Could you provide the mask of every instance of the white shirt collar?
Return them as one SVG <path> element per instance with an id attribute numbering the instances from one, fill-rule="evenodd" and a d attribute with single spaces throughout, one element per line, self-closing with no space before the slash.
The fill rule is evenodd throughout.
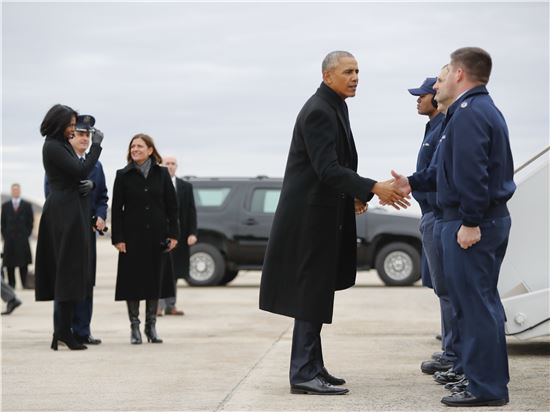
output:
<path id="1" fill-rule="evenodd" d="M 468 89 L 464 91 L 458 96 L 457 97 L 453 102 L 453 103 L 457 101 L 465 94 L 473 88 L 469 88 L 471 89 Z"/>

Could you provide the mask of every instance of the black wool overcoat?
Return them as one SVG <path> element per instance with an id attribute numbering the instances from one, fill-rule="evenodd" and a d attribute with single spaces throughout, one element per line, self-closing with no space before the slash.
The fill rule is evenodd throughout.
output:
<path id="1" fill-rule="evenodd" d="M 117 171 L 113 192 L 111 226 L 112 224 L 112 241 L 114 245 L 121 242 L 126 243 L 126 253 L 119 253 L 115 300 L 133 300 L 156 299 L 174 296 L 175 294 L 169 254 L 162 251 L 160 243 L 169 238 L 178 239 L 177 210 L 176 194 L 167 169 L 154 163 L 151 167 L 146 179 L 133 163 L 130 163 L 124 168 Z"/>
<path id="2" fill-rule="evenodd" d="M 302 320 L 325 323 L 332 323 L 334 292 L 354 286 L 356 274 L 356 232 L 354 206 L 354 197 L 367 201 L 373 197 L 371 191 L 375 181 L 356 174 L 358 159 L 344 101 L 331 89 L 323 83 L 317 91 L 306 103 L 297 117 L 287 162 L 280 199 L 275 215 L 265 256 L 260 289 L 260 309 Z"/>
<path id="3" fill-rule="evenodd" d="M 35 275 L 35 296 L 38 301 L 50 300 L 65 301 L 82 301 L 91 294 L 92 287 L 90 245 L 90 205 L 88 197 L 81 196 L 78 191 L 79 182 L 87 178 L 97 161 L 101 152 L 101 146 L 93 143 L 84 163 L 80 161 L 70 145 L 63 137 L 53 137 L 47 136 L 43 148 L 43 162 L 50 190 L 45 202 L 39 226 L 36 254 Z"/>
<path id="4" fill-rule="evenodd" d="M 173 263 L 174 274 L 178 278 L 183 278 L 189 276 L 189 270 L 190 248 L 187 243 L 187 238 L 191 235 L 197 235 L 197 217 L 192 184 L 176 177 L 176 192 L 178 204 L 178 212 L 180 235 L 180 240 L 175 249 L 171 252 Z"/>
<path id="5" fill-rule="evenodd" d="M 16 267 L 25 266 L 33 262 L 29 242 L 29 238 L 32 233 L 34 218 L 31 204 L 21 199 L 17 211 L 15 211 L 11 200 L 2 204 L 1 219 L 1 232 L 4 243 L 3 252 L 3 265 L 7 267 Z"/>

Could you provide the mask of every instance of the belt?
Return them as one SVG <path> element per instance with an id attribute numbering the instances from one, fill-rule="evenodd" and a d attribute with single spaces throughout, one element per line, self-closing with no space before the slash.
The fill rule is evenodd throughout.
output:
<path id="1" fill-rule="evenodd" d="M 483 218 L 489 218 L 504 217 L 509 216 L 509 212 L 506 203 L 502 204 L 497 204 L 492 206 L 484 213 Z M 453 208 L 446 208 L 442 210 L 442 216 L 443 220 L 449 220 L 462 219 L 463 216 L 460 214 L 458 206 Z"/>

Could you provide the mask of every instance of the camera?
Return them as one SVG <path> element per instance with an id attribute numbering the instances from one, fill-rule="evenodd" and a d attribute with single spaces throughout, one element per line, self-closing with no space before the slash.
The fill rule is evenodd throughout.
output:
<path id="1" fill-rule="evenodd" d="M 170 239 L 166 238 L 160 242 L 160 248 L 162 252 L 167 252 L 170 246 Z"/>
<path id="2" fill-rule="evenodd" d="M 91 223 L 93 228 L 97 231 L 100 236 L 103 236 L 105 232 L 109 231 L 108 230 L 108 227 L 106 226 L 101 230 L 99 230 L 96 226 L 98 217 L 94 215 L 94 216 L 91 217 Z"/>

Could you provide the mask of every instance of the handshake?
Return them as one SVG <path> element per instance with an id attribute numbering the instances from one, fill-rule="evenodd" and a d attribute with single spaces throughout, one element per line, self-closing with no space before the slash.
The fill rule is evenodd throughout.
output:
<path id="1" fill-rule="evenodd" d="M 377 182 L 373 187 L 372 192 L 378 196 L 380 205 L 388 205 L 393 207 L 398 210 L 401 208 L 405 209 L 410 206 L 410 202 L 409 202 L 411 190 L 407 177 L 403 176 L 392 170 L 391 172 L 392 178 L 381 182 Z"/>
<path id="2" fill-rule="evenodd" d="M 388 205 L 393 207 L 398 210 L 402 208 L 405 209 L 410 206 L 410 202 L 409 202 L 411 190 L 407 177 L 403 176 L 392 170 L 391 172 L 392 178 L 382 182 L 378 182 L 372 187 L 372 192 L 378 196 L 380 205 Z M 355 213 L 358 215 L 365 213 L 368 208 L 368 203 L 356 198 L 354 203 L 355 209 Z"/>

